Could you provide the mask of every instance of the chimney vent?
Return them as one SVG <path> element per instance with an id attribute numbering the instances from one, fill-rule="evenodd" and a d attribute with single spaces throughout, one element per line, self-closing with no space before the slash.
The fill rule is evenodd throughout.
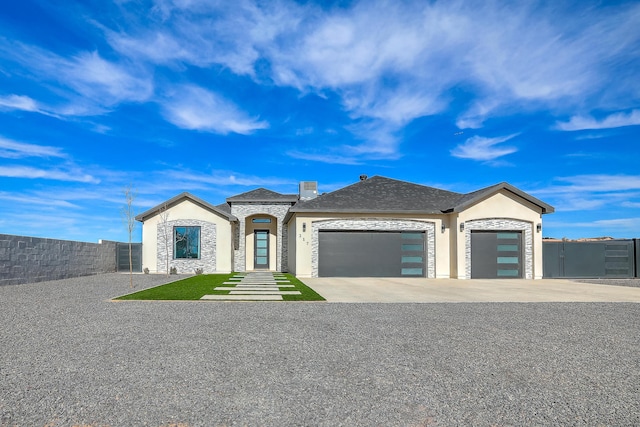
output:
<path id="1" fill-rule="evenodd" d="M 360 181 L 364 181 L 367 180 L 368 176 L 365 174 L 363 174 L 359 176 L 360 180 Z"/>
<path id="2" fill-rule="evenodd" d="M 315 199 L 318 195 L 318 185 L 316 181 L 302 181 L 299 185 L 299 199 L 303 201 L 308 200 Z"/>

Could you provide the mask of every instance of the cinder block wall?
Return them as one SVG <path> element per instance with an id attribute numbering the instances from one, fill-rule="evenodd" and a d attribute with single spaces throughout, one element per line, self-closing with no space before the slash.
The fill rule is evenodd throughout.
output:
<path id="1" fill-rule="evenodd" d="M 101 241 L 101 243 L 92 243 L 20 236 L 0 234 L 0 286 L 28 283 L 107 273 L 116 271 L 116 242 L 108 241 Z"/>

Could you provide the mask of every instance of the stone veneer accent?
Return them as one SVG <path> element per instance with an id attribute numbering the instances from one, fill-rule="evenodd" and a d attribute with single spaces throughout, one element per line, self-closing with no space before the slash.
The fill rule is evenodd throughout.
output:
<path id="1" fill-rule="evenodd" d="M 425 221 L 382 218 L 364 218 L 356 219 L 346 219 L 324 220 L 316 221 L 311 223 L 312 241 L 312 277 L 318 277 L 318 255 L 319 251 L 318 234 L 319 230 L 351 230 L 374 231 L 426 231 L 427 278 L 435 278 L 435 223 Z"/>
<path id="2" fill-rule="evenodd" d="M 465 228 L 465 279 L 471 279 L 471 230 L 511 231 L 524 231 L 525 269 L 525 279 L 533 279 L 533 224 L 529 222 L 512 219 L 498 218 L 488 218 L 490 219 L 472 220 L 464 222 Z"/>
<path id="3" fill-rule="evenodd" d="M 202 269 L 204 273 L 211 273 L 216 272 L 216 224 L 210 222 L 199 220 L 180 219 L 167 222 L 169 244 L 165 246 L 165 235 L 162 222 L 157 225 L 157 272 L 166 272 L 166 253 L 168 249 L 169 263 L 169 267 L 175 267 L 178 273 L 194 273 L 196 269 Z M 200 234 L 200 259 L 173 259 L 173 252 L 174 248 L 173 235 L 175 226 L 197 226 L 201 227 Z"/>
<path id="4" fill-rule="evenodd" d="M 276 255 L 276 270 L 283 272 L 288 271 L 288 260 L 287 230 L 283 225 L 283 220 L 293 203 L 243 203 L 231 202 L 231 212 L 239 221 L 237 229 L 238 243 L 237 248 L 234 252 L 234 270 L 240 272 L 246 271 L 246 241 L 245 230 L 246 218 L 250 216 L 262 214 L 268 215 L 276 218 L 277 222 L 276 233 L 277 244 Z"/>
<path id="5" fill-rule="evenodd" d="M 116 268 L 116 242 L 102 240 L 100 243 L 93 243 L 12 235 L 0 234 L 0 285 L 14 285 L 115 272 Z"/>

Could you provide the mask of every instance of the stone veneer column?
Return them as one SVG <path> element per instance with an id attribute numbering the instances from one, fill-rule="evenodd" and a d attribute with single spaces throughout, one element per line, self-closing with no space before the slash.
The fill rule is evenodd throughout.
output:
<path id="1" fill-rule="evenodd" d="M 435 223 L 427 221 L 397 219 L 387 218 L 370 218 L 352 219 L 346 218 L 344 219 L 323 220 L 312 222 L 311 226 L 312 236 L 312 277 L 318 277 L 318 255 L 319 251 L 318 234 L 319 230 L 351 230 L 374 231 L 425 231 L 426 235 L 426 240 L 427 278 L 436 278 L 435 265 Z"/>
<path id="2" fill-rule="evenodd" d="M 500 231 L 524 231 L 525 267 L 525 279 L 533 279 L 533 223 L 514 219 L 495 218 L 484 219 L 465 221 L 465 279 L 471 279 L 471 234 L 472 230 Z"/>
<path id="3" fill-rule="evenodd" d="M 235 271 L 246 271 L 246 218 L 250 216 L 258 215 L 262 214 L 271 216 L 276 218 L 276 247 L 276 270 L 286 272 L 288 268 L 287 260 L 288 256 L 287 232 L 284 228 L 283 221 L 292 203 L 241 203 L 231 202 L 231 213 L 240 220 L 238 225 L 239 235 L 238 249 L 234 251 L 234 265 Z"/>

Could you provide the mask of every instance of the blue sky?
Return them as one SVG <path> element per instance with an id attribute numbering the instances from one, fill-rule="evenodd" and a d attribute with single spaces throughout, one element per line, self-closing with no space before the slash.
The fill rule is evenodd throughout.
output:
<path id="1" fill-rule="evenodd" d="M 217 205 L 230 196 L 259 187 L 295 194 L 299 180 L 317 180 L 322 193 L 356 182 L 360 174 L 380 175 L 465 193 L 505 180 L 556 207 L 556 213 L 545 216 L 543 236 L 576 238 L 591 236 L 640 237 L 640 5 L 637 1 L 513 2 L 489 1 L 257 1 L 165 0 L 149 1 L 105 0 L 68 2 L 24 0 L 4 3 L 0 10 L 0 233 L 92 241 L 128 239 L 120 213 L 127 184 L 136 188 L 135 210 L 139 213 L 185 190 Z"/>

